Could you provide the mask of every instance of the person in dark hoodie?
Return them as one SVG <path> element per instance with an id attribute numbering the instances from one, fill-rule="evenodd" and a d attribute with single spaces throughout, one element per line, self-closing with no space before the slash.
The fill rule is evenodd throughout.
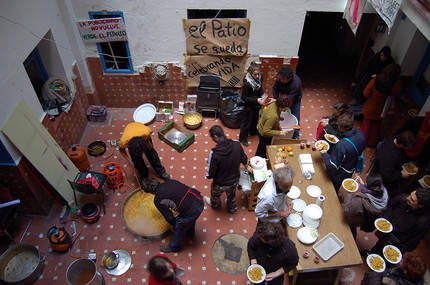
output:
<path id="1" fill-rule="evenodd" d="M 320 151 L 322 155 L 327 171 L 336 191 L 338 191 L 344 179 L 352 177 L 359 157 L 363 151 L 365 144 L 365 138 L 362 132 L 358 129 L 353 128 L 353 118 L 348 114 L 342 114 L 338 119 L 338 130 L 341 135 L 339 142 L 335 145 L 333 150 L 330 154 L 325 150 Z"/>
<path id="2" fill-rule="evenodd" d="M 160 246 L 160 251 L 165 253 L 172 252 L 176 252 L 180 250 L 182 240 L 187 236 L 194 237 L 195 233 L 195 224 L 202 212 L 204 207 L 203 199 L 199 191 L 180 182 L 175 180 L 168 180 L 167 182 L 161 183 L 154 179 L 149 179 L 151 180 L 144 181 L 142 186 L 145 192 L 151 193 L 155 195 L 154 200 L 154 204 L 167 221 L 173 228 L 173 237 L 167 246 Z M 172 210 L 176 212 L 176 217 L 173 213 Z"/>
<path id="3" fill-rule="evenodd" d="M 211 137 L 216 144 L 216 145 L 211 151 L 208 160 L 208 167 L 206 177 L 209 179 L 213 179 L 211 186 L 211 197 L 209 202 L 208 196 L 205 199 L 211 207 L 216 209 L 221 207 L 221 201 L 220 197 L 224 191 L 227 196 L 227 205 L 229 213 L 234 213 L 237 211 L 236 198 L 236 190 L 240 176 L 240 162 L 245 166 L 247 165 L 247 156 L 243 150 L 239 142 L 228 139 L 225 137 L 223 129 L 219 126 L 215 124 L 209 131 Z"/>
<path id="4" fill-rule="evenodd" d="M 294 73 L 290 66 L 283 66 L 280 70 L 273 86 L 272 90 L 274 99 L 278 99 L 280 94 L 288 94 L 288 96 L 291 100 L 292 104 L 290 108 L 291 108 L 291 112 L 297 119 L 300 125 L 300 111 L 302 95 L 302 82 L 300 78 Z M 300 130 L 296 129 L 293 135 L 293 139 L 299 139 L 299 131 Z"/>

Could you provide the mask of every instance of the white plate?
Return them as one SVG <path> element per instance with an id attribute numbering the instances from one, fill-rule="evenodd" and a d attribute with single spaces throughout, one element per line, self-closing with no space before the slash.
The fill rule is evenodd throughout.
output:
<path id="1" fill-rule="evenodd" d="M 312 197 L 316 198 L 320 196 L 322 192 L 321 188 L 317 187 L 319 186 L 313 185 L 311 185 L 307 187 L 306 192 Z"/>
<path id="2" fill-rule="evenodd" d="M 305 244 L 311 244 L 315 242 L 318 238 L 319 235 L 317 230 L 312 228 L 304 227 L 302 228 L 300 228 L 297 232 L 297 237 L 299 241 Z"/>
<path id="3" fill-rule="evenodd" d="M 266 272 L 264 268 L 261 265 L 257 264 L 253 264 L 249 266 L 247 270 L 247 276 L 249 281 L 253 283 L 259 283 L 265 280 L 266 276 Z M 249 276 L 249 271 L 254 268 L 256 268 L 254 267 L 260 268 L 262 272 L 262 274 L 263 274 L 261 279 L 259 280 L 252 280 Z"/>
<path id="4" fill-rule="evenodd" d="M 324 138 L 330 143 L 336 144 L 339 140 L 335 135 L 328 134 L 324 134 Z M 334 142 L 333 142 L 328 139 L 330 137 L 334 139 Z"/>
<path id="5" fill-rule="evenodd" d="M 317 145 L 321 145 L 319 144 L 321 143 L 327 146 L 328 147 L 326 151 L 327 151 L 331 148 L 330 147 L 329 143 L 324 140 L 319 140 L 317 141 L 316 141 L 314 145 L 315 145 L 315 147 L 318 151 L 322 150 L 318 147 L 317 146 Z"/>
<path id="6" fill-rule="evenodd" d="M 145 124 L 149 123 L 150 122 L 155 118 L 156 110 L 155 106 L 154 105 L 149 103 L 145 103 L 136 108 L 135 112 L 134 110 L 133 118 L 135 122 L 139 122 Z"/>
<path id="7" fill-rule="evenodd" d="M 384 218 L 379 218 L 374 221 L 375 228 L 379 231 L 383 233 L 389 233 L 393 230 L 393 226 L 392 225 L 389 221 Z M 390 225 L 390 229 L 386 231 L 384 231 L 378 228 L 377 223 L 378 221 L 382 221 L 383 220 L 389 223 Z"/>
<path id="8" fill-rule="evenodd" d="M 288 197 L 292 199 L 296 199 L 300 197 L 301 193 L 301 191 L 298 187 L 293 185 L 290 189 L 288 193 L 287 194 Z"/>
<path id="9" fill-rule="evenodd" d="M 355 192 L 359 189 L 359 185 L 358 184 L 354 179 L 348 178 L 346 180 L 345 178 L 342 182 L 342 187 L 348 192 Z M 344 186 L 347 181 L 352 181 L 355 186 L 355 190 L 351 191 L 352 190 L 349 190 Z"/>
<path id="10" fill-rule="evenodd" d="M 297 199 L 293 200 L 293 209 L 298 212 L 302 212 L 304 210 L 306 206 L 306 202 L 304 200 L 300 199 Z"/>
<path id="11" fill-rule="evenodd" d="M 280 125 L 282 129 L 282 127 L 293 126 L 298 125 L 298 121 L 296 117 L 290 113 L 288 112 L 281 112 L 280 117 L 284 119 L 280 121 Z M 286 131 L 291 131 L 294 129 L 283 129 Z"/>
<path id="12" fill-rule="evenodd" d="M 297 228 L 301 226 L 302 224 L 302 218 L 299 214 L 295 213 L 294 214 L 290 214 L 287 218 L 287 222 L 289 226 L 293 228 Z"/>
<path id="13" fill-rule="evenodd" d="M 384 271 L 386 267 L 386 265 L 384 259 L 380 256 L 376 254 L 369 254 L 366 259 L 366 261 L 369 267 L 374 271 L 379 273 L 384 272 Z M 370 259 L 373 257 L 378 257 L 382 260 L 383 264 L 383 268 L 379 270 L 377 270 L 372 267 L 370 263 Z"/>
<path id="14" fill-rule="evenodd" d="M 400 263 L 400 262 L 402 258 L 402 254 L 400 250 L 396 247 L 392 245 L 386 245 L 383 249 L 383 254 L 384 256 L 387 261 L 393 264 L 397 264 Z M 389 258 L 388 260 L 386 253 L 385 255 L 385 250 L 389 248 L 392 248 L 393 249 L 399 253 L 399 256 L 397 260 L 395 261 L 391 261 Z"/>

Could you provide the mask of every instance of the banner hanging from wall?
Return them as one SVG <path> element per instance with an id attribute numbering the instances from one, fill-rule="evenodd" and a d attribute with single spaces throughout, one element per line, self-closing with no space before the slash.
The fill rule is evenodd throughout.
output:
<path id="1" fill-rule="evenodd" d="M 371 3 L 374 8 L 387 25 L 390 31 L 393 24 L 397 14 L 402 2 L 402 0 L 370 0 Z"/>
<path id="2" fill-rule="evenodd" d="M 346 4 L 344 12 L 343 17 L 347 22 L 354 34 L 356 34 L 363 12 L 366 2 L 366 0 L 348 0 Z"/>
<path id="3" fill-rule="evenodd" d="M 244 73 L 243 73 L 245 64 L 248 56 L 240 56 L 242 57 L 234 56 L 186 56 L 185 60 L 187 80 L 187 87 L 197 87 L 199 84 L 201 74 L 215 74 L 221 76 L 221 87 L 241 87 L 242 85 Z"/>
<path id="4" fill-rule="evenodd" d="M 102 42 L 127 41 L 127 34 L 125 26 L 122 17 L 117 18 L 106 18 L 94 20 L 90 20 L 78 21 L 76 23 L 81 36 L 84 42 L 93 43 Z"/>
<path id="5" fill-rule="evenodd" d="M 217 19 L 183 19 L 183 27 L 186 38 L 186 51 L 187 55 L 226 55 L 243 56 L 247 54 L 248 50 L 248 43 L 250 28 L 250 21 L 246 18 L 221 18 Z"/>

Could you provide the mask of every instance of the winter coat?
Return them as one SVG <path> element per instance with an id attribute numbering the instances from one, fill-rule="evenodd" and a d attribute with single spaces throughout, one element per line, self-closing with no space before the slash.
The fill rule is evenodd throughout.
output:
<path id="1" fill-rule="evenodd" d="M 388 92 L 382 92 L 378 90 L 375 86 L 375 82 L 376 78 L 373 78 L 366 87 L 363 92 L 364 97 L 367 98 L 362 111 L 364 118 L 371 120 L 379 120 L 385 104 L 386 98 L 389 96 L 394 96 L 399 93 L 400 89 L 400 81 L 397 82 L 392 89 Z"/>
<path id="2" fill-rule="evenodd" d="M 206 177 L 209 179 L 213 179 L 213 183 L 217 185 L 224 186 L 229 186 L 239 182 L 240 174 L 240 163 L 246 166 L 247 162 L 247 156 L 243 150 L 243 149 L 238 141 L 234 141 L 225 137 L 220 137 L 216 145 L 211 151 L 209 155 L 208 162 L 208 168 Z"/>
<path id="3" fill-rule="evenodd" d="M 245 109 L 248 110 L 259 109 L 260 107 L 259 102 L 258 104 L 257 99 L 261 97 L 264 94 L 262 86 L 259 89 L 253 90 L 251 85 L 245 80 L 242 87 L 242 98 L 245 102 Z"/>
<path id="4" fill-rule="evenodd" d="M 374 220 L 382 215 L 387 206 L 389 197 L 386 189 L 383 185 L 382 188 L 383 194 L 380 198 L 376 197 L 369 193 L 362 193 L 368 188 L 364 185 L 360 185 L 359 191 L 353 193 L 346 191 L 339 191 L 338 195 L 346 218 L 350 226 L 359 226 L 366 231 L 370 232 L 374 230 Z"/>
<path id="5" fill-rule="evenodd" d="M 257 129 L 260 135 L 264 137 L 267 137 L 280 136 L 281 132 L 280 121 L 280 117 L 281 111 L 280 109 L 275 102 L 267 106 L 266 110 L 264 110 L 259 120 L 257 125 Z"/>
<path id="6" fill-rule="evenodd" d="M 280 81 L 279 77 L 276 79 L 272 89 L 274 99 L 277 99 L 280 93 L 285 94 L 289 96 L 292 102 L 292 104 L 300 102 L 302 97 L 302 82 L 300 78 L 295 74 L 293 74 L 293 78 L 287 83 L 285 84 Z"/>
<path id="7" fill-rule="evenodd" d="M 414 210 L 408 205 L 406 199 L 408 195 L 406 194 L 400 194 L 392 199 L 383 215 L 383 217 L 390 221 L 393 226 L 393 230 L 391 233 L 400 241 L 396 245 L 402 252 L 407 251 L 411 251 L 415 249 L 420 241 L 426 234 L 430 227 L 430 213 L 427 208 L 422 208 Z"/>
<path id="8" fill-rule="evenodd" d="M 350 139 L 355 145 L 358 150 L 358 155 L 357 152 L 351 143 L 344 139 L 340 139 L 340 141 L 334 146 L 334 150 L 329 154 L 328 152 L 322 154 L 323 159 L 329 176 L 334 186 L 336 191 L 338 191 L 341 185 L 343 180 L 351 177 L 355 170 L 355 167 L 357 163 L 358 157 L 362 152 L 365 146 L 365 139 L 363 133 L 358 129 L 353 129 L 343 134 L 346 138 Z"/>

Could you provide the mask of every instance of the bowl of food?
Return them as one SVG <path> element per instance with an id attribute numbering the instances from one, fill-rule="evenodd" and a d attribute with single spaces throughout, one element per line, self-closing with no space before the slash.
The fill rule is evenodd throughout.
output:
<path id="1" fill-rule="evenodd" d="M 330 147 L 328 143 L 326 141 L 322 140 L 319 140 L 315 142 L 315 146 L 316 150 L 320 151 L 323 150 L 328 151 Z"/>
<path id="2" fill-rule="evenodd" d="M 329 143 L 336 144 L 339 140 L 335 135 L 329 134 L 324 134 L 324 137 Z"/>
<path id="3" fill-rule="evenodd" d="M 380 273 L 384 271 L 386 267 L 386 266 L 385 262 L 382 257 L 376 254 L 370 254 L 369 256 L 368 254 L 366 261 L 369 267 L 374 271 Z"/>
<path id="4" fill-rule="evenodd" d="M 105 255 L 104 256 L 102 260 L 102 264 L 106 269 L 111 270 L 117 267 L 119 262 L 119 255 L 115 252 L 110 252 Z"/>
<path id="5" fill-rule="evenodd" d="M 423 187 L 426 188 L 430 188 L 430 175 L 425 175 L 420 179 L 418 180 L 419 184 Z"/>
<path id="6" fill-rule="evenodd" d="M 418 170 L 418 167 L 413 164 L 414 163 L 408 162 L 410 163 L 406 163 L 402 165 L 402 167 L 409 175 L 413 175 L 417 174 Z"/>
<path id="7" fill-rule="evenodd" d="M 377 230 L 378 230 L 383 233 L 389 233 L 393 230 L 393 226 L 392 225 L 389 221 L 384 218 L 379 218 L 375 220 L 374 224 Z"/>
<path id="8" fill-rule="evenodd" d="M 106 150 L 106 145 L 103 141 L 99 140 L 96 140 L 88 145 L 87 150 L 89 155 L 96 157 L 104 154 Z"/>
<path id="9" fill-rule="evenodd" d="M 249 266 L 247 270 L 247 276 L 249 281 L 253 283 L 260 283 L 264 281 L 266 277 L 266 272 L 264 268 L 261 265 L 257 264 L 253 264 Z"/>
<path id="10" fill-rule="evenodd" d="M 391 263 L 394 264 L 399 264 L 402 258 L 402 254 L 400 250 L 396 247 L 392 245 L 386 245 L 383 249 L 383 254 L 386 260 Z"/>
<path id="11" fill-rule="evenodd" d="M 359 186 L 357 182 L 353 179 L 349 178 L 345 179 L 344 179 L 342 183 L 342 186 L 346 191 L 351 192 L 356 192 L 358 190 Z"/>
<path id="12" fill-rule="evenodd" d="M 189 129 L 196 129 L 200 127 L 202 123 L 202 116 L 200 113 L 196 112 L 188 112 L 190 113 L 186 113 L 183 117 L 184 125 Z"/>

